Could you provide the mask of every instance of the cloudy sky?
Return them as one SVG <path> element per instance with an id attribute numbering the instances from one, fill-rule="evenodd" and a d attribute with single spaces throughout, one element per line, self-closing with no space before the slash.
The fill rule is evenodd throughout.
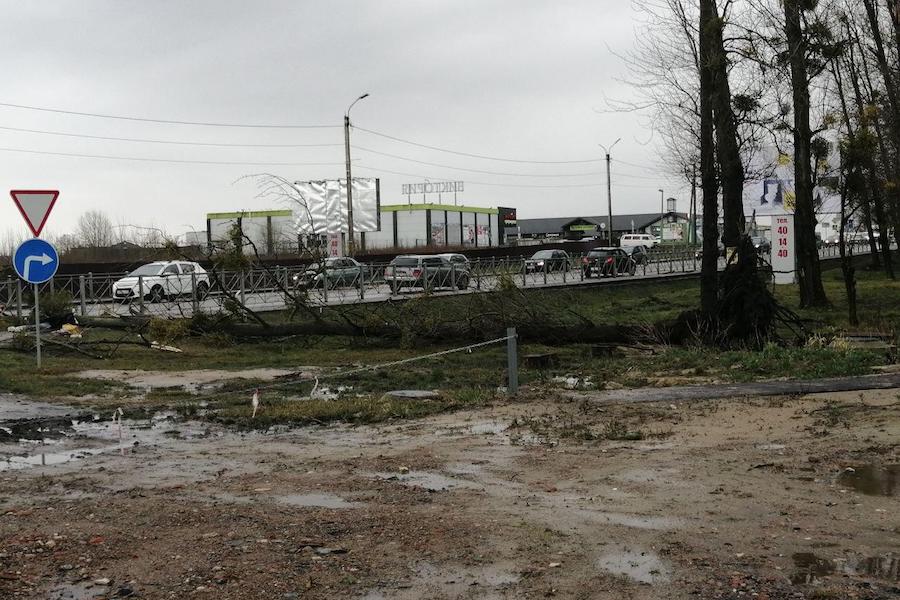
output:
<path id="1" fill-rule="evenodd" d="M 56 188 L 62 192 L 48 229 L 56 233 L 68 232 L 81 212 L 100 208 L 117 223 L 163 227 L 171 234 L 203 228 L 206 212 L 279 208 L 258 197 L 249 175 L 267 172 L 298 180 L 344 177 L 342 113 L 358 95 L 371 94 L 352 110 L 354 176 L 380 176 L 383 204 L 405 202 L 400 185 L 423 181 L 462 180 L 466 191 L 457 198 L 468 205 L 518 207 L 520 217 L 602 214 L 606 209 L 606 180 L 600 145 L 622 138 L 613 154 L 614 213 L 657 211 L 660 187 L 679 199 L 679 210 L 687 209 L 686 190 L 661 172 L 653 137 L 638 115 L 608 113 L 606 98 L 627 98 L 632 92 L 620 81 L 628 72 L 616 53 L 629 50 L 639 26 L 626 0 L 388 0 L 266 1 L 197 0 L 4 2 L 0 62 L 5 84 L 0 95 L 0 169 L 6 188 Z M 293 127 L 232 127 L 103 118 L 20 107 L 182 122 L 253 125 L 288 125 Z M 0 232 L 20 229 L 20 219 L 10 199 L 0 204 Z"/>

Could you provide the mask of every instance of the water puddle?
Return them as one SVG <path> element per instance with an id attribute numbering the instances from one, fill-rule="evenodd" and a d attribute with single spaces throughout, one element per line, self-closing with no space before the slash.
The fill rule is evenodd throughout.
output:
<path id="1" fill-rule="evenodd" d="M 109 590 L 108 586 L 96 584 L 92 582 L 77 582 L 79 583 L 64 584 L 57 586 L 50 590 L 47 596 L 48 600 L 89 600 L 106 597 Z"/>
<path id="2" fill-rule="evenodd" d="M 811 552 L 793 553 L 792 558 L 796 570 L 790 577 L 792 583 L 796 585 L 809 584 L 813 583 L 822 577 L 833 574 L 835 570 L 835 564 L 830 560 L 821 558 Z"/>
<path id="3" fill-rule="evenodd" d="M 306 494 L 291 494 L 275 497 L 276 502 L 287 505 L 303 507 L 312 507 L 336 509 L 343 509 L 356 508 L 362 506 L 362 503 L 348 501 L 341 497 L 333 494 L 323 493 L 310 493 Z"/>
<path id="4" fill-rule="evenodd" d="M 472 425 L 467 428 L 467 432 L 476 435 L 500 435 L 508 429 L 508 424 L 495 421 L 477 423 Z"/>
<path id="5" fill-rule="evenodd" d="M 418 487 L 430 491 L 445 491 L 459 488 L 476 489 L 480 487 L 470 481 L 459 479 L 436 473 L 421 471 L 410 471 L 406 473 L 393 473 L 379 472 L 373 473 L 369 476 L 385 481 L 396 481 L 401 484 L 411 487 Z"/>
<path id="6" fill-rule="evenodd" d="M 0 460 L 0 471 L 15 470 L 64 464 L 105 453 L 122 452 L 139 445 L 157 445 L 169 439 L 193 439 L 208 436 L 209 430 L 200 423 L 179 422 L 174 412 L 161 412 L 141 420 L 123 420 L 121 428 L 107 417 L 101 418 L 98 414 L 92 417 L 73 419 L 65 417 L 33 418 L 4 422 L 0 440 L 3 444 L 0 451 L 4 455 Z"/>
<path id="7" fill-rule="evenodd" d="M 900 464 L 880 466 L 870 464 L 846 469 L 838 478 L 838 483 L 851 488 L 863 494 L 882 496 L 900 496 Z"/>
<path id="8" fill-rule="evenodd" d="M 670 577 L 670 571 L 662 561 L 655 554 L 626 549 L 621 551 L 608 553 L 599 557 L 597 561 L 597 567 L 603 571 L 617 575 L 623 575 L 639 583 L 652 584 L 662 583 L 668 581 Z"/>
<path id="9" fill-rule="evenodd" d="M 821 578 L 836 574 L 875 578 L 891 582 L 900 582 L 900 557 L 890 554 L 877 556 L 842 558 L 831 559 L 822 557 L 810 552 L 802 552 L 791 555 L 796 569 L 790 578 L 792 583 L 796 585 L 802 585 L 816 583 Z"/>

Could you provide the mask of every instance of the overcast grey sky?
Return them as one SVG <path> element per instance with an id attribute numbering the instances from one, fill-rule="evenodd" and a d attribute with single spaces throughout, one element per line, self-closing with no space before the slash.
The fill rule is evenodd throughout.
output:
<path id="1" fill-rule="evenodd" d="M 638 114 L 604 114 L 605 97 L 624 98 L 633 92 L 616 80 L 628 74 L 615 54 L 631 48 L 637 24 L 627 0 L 548 0 L 266 1 L 4 1 L 0 61 L 4 82 L 0 103 L 167 120 L 253 124 L 335 125 L 316 129 L 210 127 L 104 119 L 0 106 L 0 157 L 5 188 L 56 188 L 62 192 L 47 229 L 59 233 L 70 230 L 81 211 L 103 209 L 118 223 L 164 226 L 172 234 L 203 228 L 206 212 L 279 207 L 256 198 L 254 184 L 240 177 L 262 171 L 302 180 L 344 177 L 342 112 L 363 91 L 372 94 L 352 109 L 355 126 L 435 147 L 494 157 L 538 161 L 577 161 L 603 158 L 599 145 L 623 138 L 613 153 L 614 213 L 658 211 L 660 187 L 679 198 L 679 210 L 687 210 L 686 190 L 658 171 L 657 149 Z M 418 147 L 354 129 L 352 142 L 355 176 L 380 176 L 383 204 L 407 202 L 400 185 L 429 180 L 465 180 L 467 188 L 458 201 L 469 205 L 518 207 L 520 218 L 606 213 L 606 180 L 604 163 L 534 164 L 477 159 Z M 220 147 L 105 140 L 16 131 L 11 128 L 94 136 L 226 144 L 285 144 L 299 147 Z M 33 154 L 9 149 L 115 157 L 239 163 L 293 163 L 289 165 L 173 163 Z M 0 230 L 21 227 L 18 214 L 9 198 L 0 204 Z M 376 154 L 372 151 L 444 166 L 432 166 Z"/>

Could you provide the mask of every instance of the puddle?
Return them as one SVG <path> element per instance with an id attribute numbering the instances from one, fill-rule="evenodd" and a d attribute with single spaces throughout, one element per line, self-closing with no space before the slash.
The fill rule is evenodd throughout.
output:
<path id="1" fill-rule="evenodd" d="M 658 557 L 652 553 L 629 550 L 618 552 L 607 553 L 598 558 L 597 563 L 598 568 L 609 573 L 625 576 L 639 583 L 650 584 L 662 583 L 668 581 L 670 577 L 670 571 Z"/>
<path id="2" fill-rule="evenodd" d="M 838 478 L 838 483 L 851 488 L 866 495 L 889 496 L 900 496 L 900 464 L 878 466 L 870 464 L 856 467 L 844 471 Z"/>
<path id="3" fill-rule="evenodd" d="M 501 422 L 492 421 L 490 422 L 477 423 L 468 427 L 466 432 L 476 435 L 500 435 L 508 429 L 509 425 Z"/>
<path id="4" fill-rule="evenodd" d="M 242 379 L 271 380 L 289 376 L 310 376 L 321 371 L 316 367 L 299 367 L 295 369 L 263 368 L 248 369 L 233 371 L 208 369 L 181 371 L 110 370 L 86 370 L 75 374 L 80 378 L 126 382 L 132 387 L 148 391 L 154 388 L 163 388 L 180 387 L 187 391 L 196 392 L 205 387 L 216 387 L 228 380 Z"/>
<path id="5" fill-rule="evenodd" d="M 473 489 L 480 488 L 475 483 L 466 480 L 450 477 L 436 473 L 421 471 L 411 471 L 403 474 L 380 472 L 370 474 L 373 477 L 385 481 L 396 481 L 404 485 L 411 487 L 418 487 L 430 491 L 443 491 L 460 488 Z"/>
<path id="6" fill-rule="evenodd" d="M 834 563 L 830 560 L 821 558 L 811 552 L 794 553 L 792 557 L 796 570 L 790 577 L 791 582 L 796 585 L 810 584 L 815 582 L 819 578 L 833 574 L 835 570 Z"/>
<path id="7" fill-rule="evenodd" d="M 57 417 L 11 421 L 4 422 L 0 442 L 6 442 L 0 449 L 5 456 L 0 457 L 0 471 L 25 469 L 35 467 L 59 465 L 101 454 L 127 450 L 136 446 L 157 445 L 169 439 L 194 439 L 208 436 L 208 429 L 200 423 L 180 422 L 175 419 L 175 412 L 162 412 L 141 420 L 124 420 L 121 429 L 106 417 L 102 419 L 97 416 L 84 420 Z"/>
<path id="8" fill-rule="evenodd" d="M 105 598 L 109 590 L 108 586 L 95 584 L 92 582 L 81 582 L 77 583 L 65 584 L 52 588 L 48 593 L 47 600 L 91 600 L 95 598 Z"/>
<path id="9" fill-rule="evenodd" d="M 796 569 L 790 578 L 791 582 L 796 585 L 802 585 L 815 583 L 821 578 L 837 573 L 847 575 L 875 578 L 893 582 L 900 582 L 900 557 L 890 554 L 877 556 L 829 559 L 821 557 L 813 553 L 803 552 L 791 555 Z"/>
<path id="10" fill-rule="evenodd" d="M 361 503 L 348 501 L 336 495 L 324 493 L 309 493 L 307 494 L 291 494 L 275 497 L 276 502 L 287 505 L 303 507 L 313 507 L 337 509 L 357 508 L 363 505 Z"/>

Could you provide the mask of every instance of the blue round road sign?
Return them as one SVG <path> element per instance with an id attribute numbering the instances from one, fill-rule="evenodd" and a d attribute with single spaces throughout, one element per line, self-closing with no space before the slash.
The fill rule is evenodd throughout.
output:
<path id="1" fill-rule="evenodd" d="M 55 274 L 59 265 L 59 254 L 53 245 L 39 238 L 34 238 L 24 242 L 16 249 L 13 259 L 13 265 L 17 274 L 28 283 L 35 284 L 43 283 L 51 279 Z"/>

